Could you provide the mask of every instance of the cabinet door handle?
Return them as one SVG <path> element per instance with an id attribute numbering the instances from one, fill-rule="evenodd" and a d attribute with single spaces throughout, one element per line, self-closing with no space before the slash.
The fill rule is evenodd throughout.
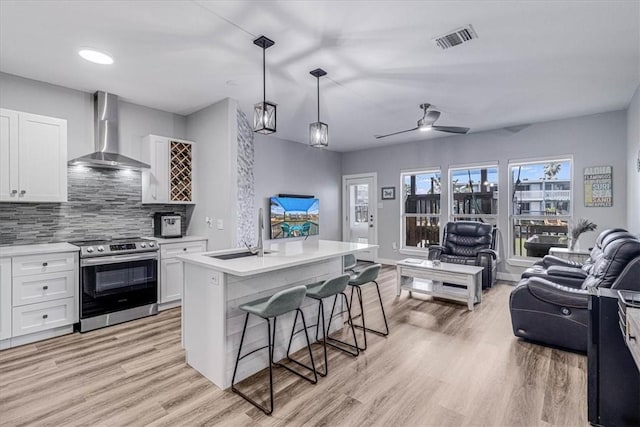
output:
<path id="1" fill-rule="evenodd" d="M 20 193 L 22 195 L 26 194 L 26 190 L 21 190 Z"/>
<path id="2" fill-rule="evenodd" d="M 15 190 L 15 189 L 11 191 L 11 194 L 14 195 L 18 193 L 18 190 Z"/>
<path id="3" fill-rule="evenodd" d="M 48 262 L 43 262 L 42 265 L 44 267 L 48 266 Z"/>
<path id="4" fill-rule="evenodd" d="M 43 314 L 42 318 L 45 319 L 49 318 L 48 317 L 48 315 L 47 314 Z"/>
<path id="5" fill-rule="evenodd" d="M 48 285 L 44 285 L 43 288 L 43 290 L 48 290 Z"/>
<path id="6" fill-rule="evenodd" d="M 183 248 L 183 251 L 187 251 L 187 248 Z"/>

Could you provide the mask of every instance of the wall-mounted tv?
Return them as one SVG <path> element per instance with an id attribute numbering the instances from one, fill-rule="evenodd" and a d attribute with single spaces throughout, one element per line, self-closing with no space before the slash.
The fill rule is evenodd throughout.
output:
<path id="1" fill-rule="evenodd" d="M 319 234 L 319 200 L 315 198 L 291 197 L 270 197 L 270 239 L 277 239 L 295 237 L 305 237 Z"/>

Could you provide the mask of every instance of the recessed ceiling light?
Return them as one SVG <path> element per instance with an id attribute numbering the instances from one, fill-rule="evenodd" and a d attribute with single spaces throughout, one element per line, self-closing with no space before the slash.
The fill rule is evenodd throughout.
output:
<path id="1" fill-rule="evenodd" d="M 84 59 L 91 62 L 103 65 L 108 65 L 113 64 L 114 61 L 112 57 L 106 53 L 91 49 L 85 49 L 87 48 L 79 50 L 78 54 Z"/>

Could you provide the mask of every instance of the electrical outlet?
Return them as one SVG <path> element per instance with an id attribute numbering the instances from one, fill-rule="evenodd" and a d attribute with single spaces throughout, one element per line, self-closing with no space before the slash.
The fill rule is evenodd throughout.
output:
<path id="1" fill-rule="evenodd" d="M 212 218 L 207 216 L 206 218 L 205 216 L 205 222 L 208 226 L 210 228 L 214 227 L 213 226 L 213 222 Z"/>
<path id="2" fill-rule="evenodd" d="M 392 246 L 393 250 L 397 250 L 398 249 L 397 244 L 397 242 L 392 242 Z"/>

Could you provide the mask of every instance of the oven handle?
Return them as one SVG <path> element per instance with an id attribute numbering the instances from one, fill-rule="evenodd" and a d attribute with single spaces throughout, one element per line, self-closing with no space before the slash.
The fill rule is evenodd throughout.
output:
<path id="1" fill-rule="evenodd" d="M 153 253 L 155 254 L 149 255 L 120 256 L 97 257 L 95 258 L 85 259 L 81 260 L 80 266 L 90 266 L 112 264 L 124 262 L 147 260 L 158 259 L 157 254 Z"/>

